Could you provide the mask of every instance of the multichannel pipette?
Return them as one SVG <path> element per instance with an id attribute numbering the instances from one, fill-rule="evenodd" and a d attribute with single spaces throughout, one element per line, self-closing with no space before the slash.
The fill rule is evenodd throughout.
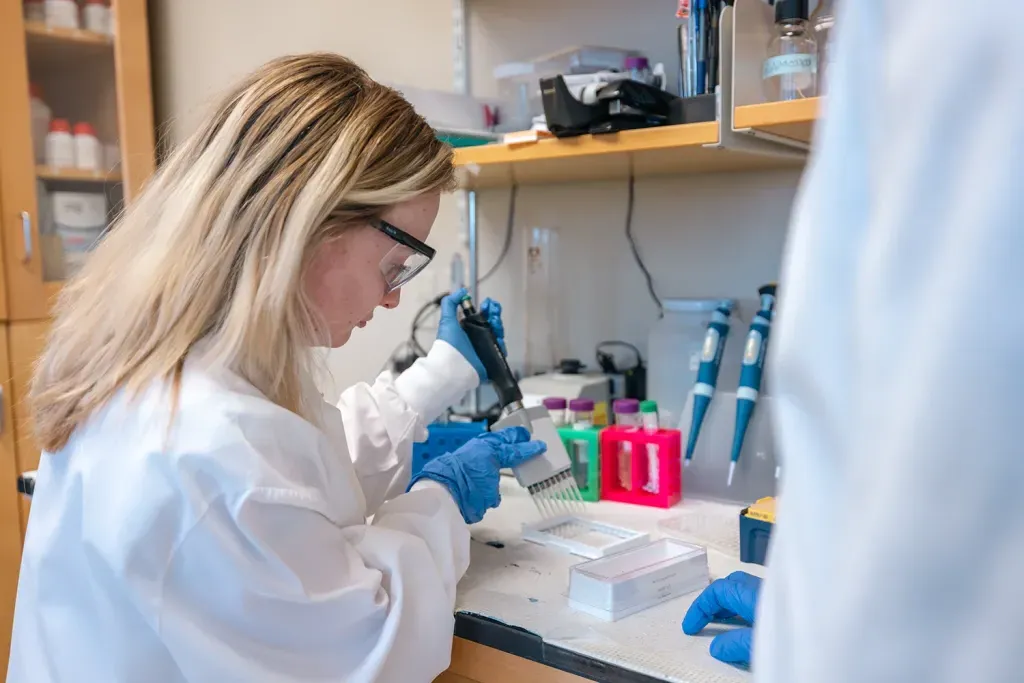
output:
<path id="1" fill-rule="evenodd" d="M 513 471 L 520 485 L 527 489 L 542 515 L 546 517 L 572 514 L 582 510 L 583 499 L 571 472 L 571 461 L 547 409 L 541 406 L 526 409 L 522 403 L 522 393 L 486 317 L 475 310 L 470 297 L 466 296 L 460 303 L 462 317 L 461 324 L 486 371 L 496 393 L 502 410 L 501 417 L 490 429 L 495 430 L 513 426 L 524 426 L 535 439 L 543 441 L 547 446 L 545 454 L 516 467 Z"/>
<path id="2" fill-rule="evenodd" d="M 702 349 L 702 354 L 696 383 L 693 390 L 694 395 L 693 414 L 685 454 L 684 467 L 689 466 L 695 450 L 701 427 L 714 394 L 725 346 L 730 329 L 729 320 L 733 306 L 732 301 L 723 301 L 714 312 L 708 326 Z"/>
<path id="3" fill-rule="evenodd" d="M 763 370 L 776 295 L 776 285 L 772 283 L 759 288 L 760 308 L 753 318 L 746 340 L 737 397 L 735 430 L 728 475 L 727 486 L 731 486 L 737 462 L 739 460 L 748 426 L 752 417 L 762 382 Z"/>

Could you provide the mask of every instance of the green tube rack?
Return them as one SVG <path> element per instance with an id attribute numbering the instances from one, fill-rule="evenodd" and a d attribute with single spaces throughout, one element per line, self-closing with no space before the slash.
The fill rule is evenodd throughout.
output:
<path id="1" fill-rule="evenodd" d="M 596 502 L 600 500 L 600 428 L 577 429 L 570 427 L 562 427 L 557 430 L 569 456 L 572 466 L 573 475 L 579 488 L 583 499 L 589 502 Z"/>

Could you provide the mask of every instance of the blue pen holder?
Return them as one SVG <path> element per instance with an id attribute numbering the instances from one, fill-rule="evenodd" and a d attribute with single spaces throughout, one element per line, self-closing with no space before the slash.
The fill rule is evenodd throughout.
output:
<path id="1" fill-rule="evenodd" d="M 484 421 L 465 423 L 435 423 L 428 425 L 428 440 L 421 443 L 415 443 L 413 447 L 412 470 L 412 475 L 417 474 L 426 462 L 439 455 L 454 451 L 476 436 L 486 431 L 488 425 Z"/>

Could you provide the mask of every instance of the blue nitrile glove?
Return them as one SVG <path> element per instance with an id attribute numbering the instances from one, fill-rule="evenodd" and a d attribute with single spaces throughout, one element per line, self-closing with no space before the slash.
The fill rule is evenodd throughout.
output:
<path id="1" fill-rule="evenodd" d="M 468 337 L 460 325 L 457 316 L 458 305 L 468 292 L 463 287 L 443 298 L 441 302 L 441 316 L 438 329 L 437 339 L 445 341 L 461 353 L 477 372 L 482 382 L 488 379 L 485 369 L 474 349 Z M 504 329 L 501 317 L 501 304 L 488 298 L 480 306 L 478 310 L 485 316 L 496 334 L 499 345 L 503 353 L 507 354 L 504 338 Z"/>
<path id="2" fill-rule="evenodd" d="M 514 467 L 545 452 L 547 447 L 542 441 L 531 441 L 529 431 L 523 427 L 513 427 L 494 432 L 484 433 L 472 439 L 455 451 L 429 460 L 410 482 L 409 488 L 422 479 L 433 480 L 446 486 L 458 506 L 465 521 L 470 524 L 480 521 L 488 509 L 497 507 L 501 499 L 499 489 L 500 469 Z"/>
<path id="3" fill-rule="evenodd" d="M 738 617 L 749 624 L 753 624 L 761 583 L 761 578 L 737 570 L 724 579 L 715 580 L 700 594 L 687 611 L 682 623 L 683 633 L 693 636 L 699 633 L 712 621 Z M 721 661 L 732 664 L 749 665 L 752 651 L 752 627 L 744 627 L 730 630 L 715 637 L 710 644 L 710 655 Z"/>

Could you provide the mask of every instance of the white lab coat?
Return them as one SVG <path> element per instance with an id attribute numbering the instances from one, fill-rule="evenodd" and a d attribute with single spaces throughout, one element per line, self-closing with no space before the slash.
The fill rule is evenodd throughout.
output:
<path id="1" fill-rule="evenodd" d="M 323 430 L 270 402 L 240 377 L 206 363 L 198 351 L 186 363 L 175 428 L 168 446 L 167 392 L 150 390 L 134 404 L 119 396 L 75 434 L 64 450 L 42 456 L 22 560 L 8 681 L 12 683 L 170 683 L 427 682 L 449 665 L 456 584 L 469 564 L 469 533 L 451 496 L 441 485 L 421 484 L 407 494 L 412 441 L 425 436 L 425 424 L 478 383 L 476 372 L 452 346 L 438 340 L 428 355 L 394 381 L 383 375 L 374 385 L 358 384 L 344 393 L 337 409 L 323 402 Z"/>
<path id="2" fill-rule="evenodd" d="M 1024 317 L 1020 311 L 1024 285 L 1024 2 L 1008 0 L 953 6 L 928 0 L 847 0 L 839 17 L 834 85 L 797 204 L 783 269 L 779 318 L 773 336 L 769 370 L 776 395 L 778 437 L 784 458 L 780 505 L 755 634 L 754 674 L 759 683 L 1003 682 L 1024 680 L 1024 451 L 1020 431 L 1024 423 Z"/>

